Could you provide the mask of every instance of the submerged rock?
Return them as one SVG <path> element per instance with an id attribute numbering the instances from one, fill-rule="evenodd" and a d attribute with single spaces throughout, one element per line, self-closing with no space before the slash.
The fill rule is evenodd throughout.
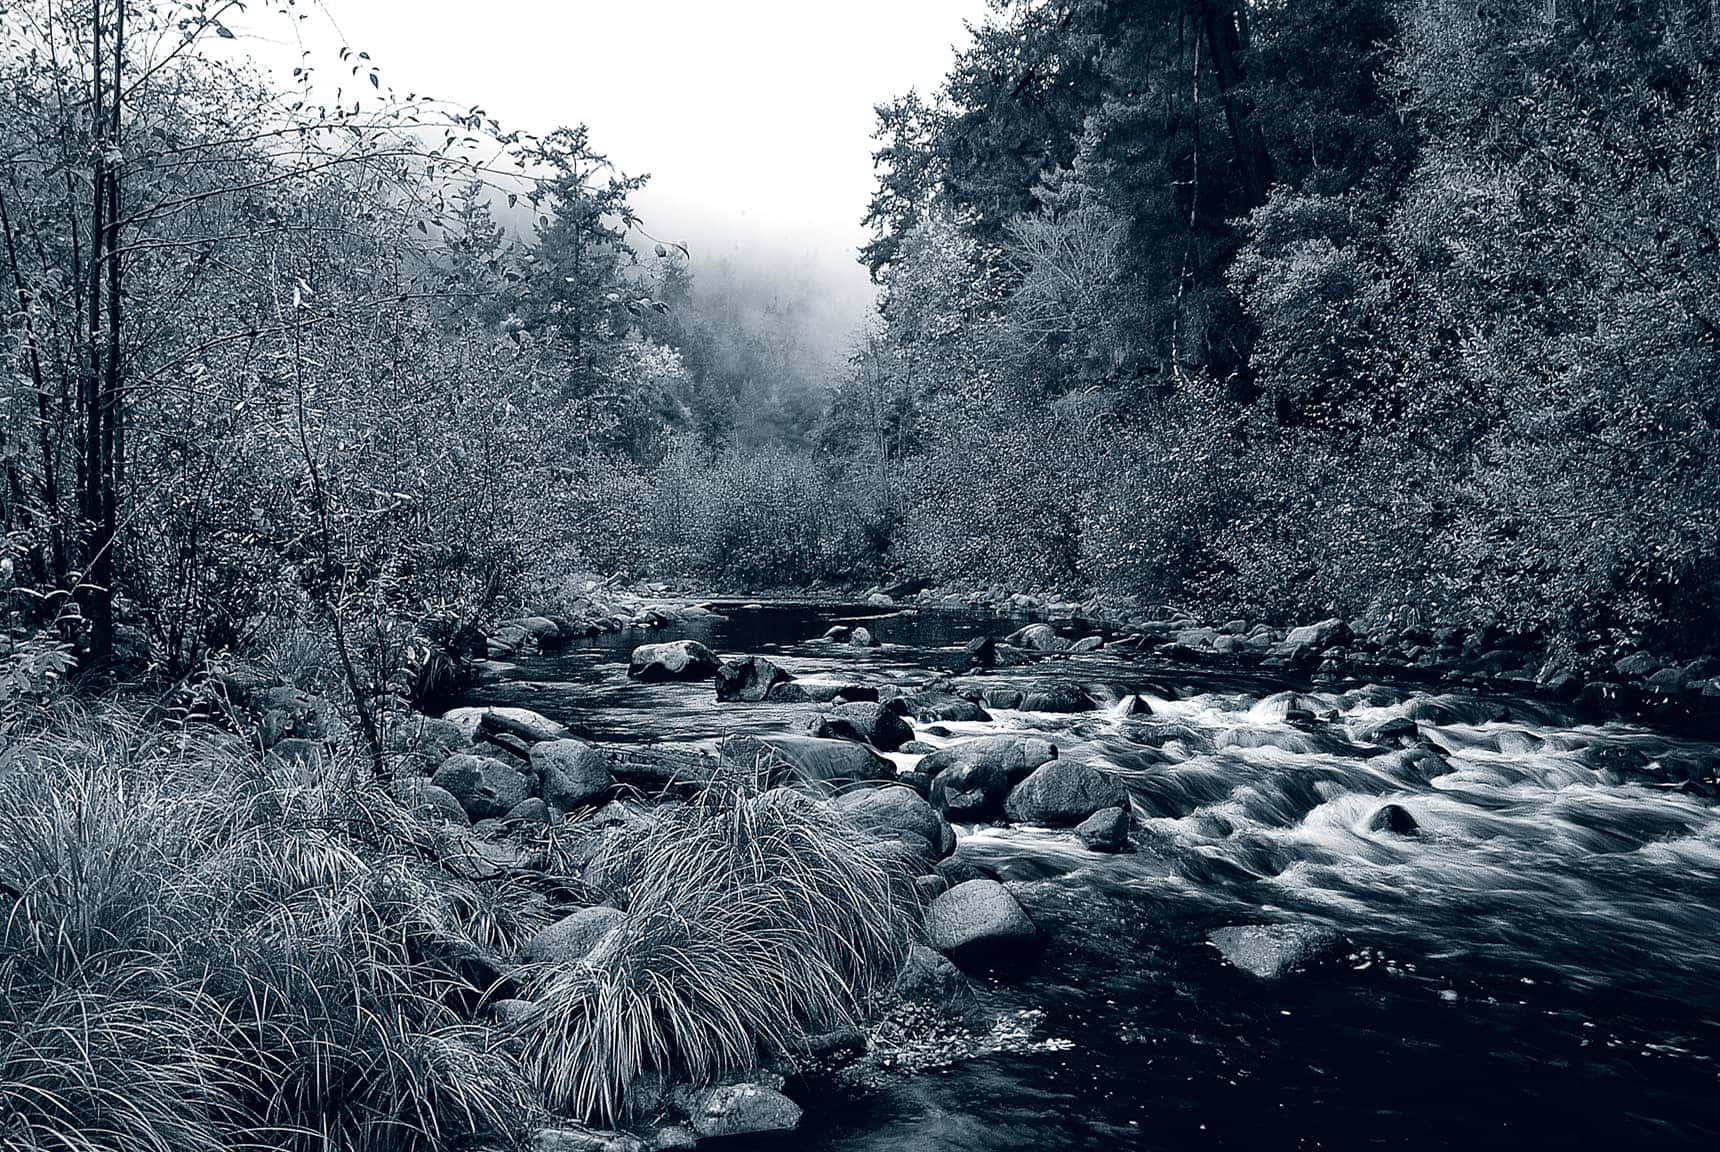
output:
<path id="1" fill-rule="evenodd" d="M 631 654 L 628 677 L 646 682 L 691 681 L 713 678 L 721 667 L 721 662 L 707 647 L 696 641 L 683 640 L 663 643 L 646 644 L 636 647 Z"/>
<path id="2" fill-rule="evenodd" d="M 774 688 L 789 682 L 789 674 L 769 659 L 758 655 L 752 655 L 740 660 L 724 662 L 715 673 L 716 699 L 721 702 L 739 701 L 744 702 L 761 702 L 768 698 Z"/>
<path id="3" fill-rule="evenodd" d="M 1065 683 L 1054 683 L 1026 692 L 1020 705 L 1021 710 L 1058 713 L 1071 713 L 1089 711 L 1096 707 L 1096 703 L 1086 691 L 1077 685 Z"/>
<path id="4" fill-rule="evenodd" d="M 932 690 L 916 693 L 906 699 L 907 706 L 916 718 L 928 722 L 983 722 L 992 718 L 979 704 L 964 697 L 943 691 Z"/>
<path id="5" fill-rule="evenodd" d="M 1128 792 L 1119 779 L 1110 773 L 1087 764 L 1064 760 L 1053 760 L 1042 765 L 1010 790 L 1005 801 L 1005 814 L 1011 821 L 1059 827 L 1077 825 L 1100 811 L 1110 808 L 1126 809 L 1129 804 Z"/>
<path id="6" fill-rule="evenodd" d="M 636 1137 L 624 1133 L 580 1127 L 540 1128 L 533 1134 L 529 1146 L 532 1152 L 647 1152 L 646 1145 Z"/>
<path id="7" fill-rule="evenodd" d="M 897 975 L 895 989 L 902 999 L 912 1002 L 929 1004 L 944 1008 L 960 1007 L 973 999 L 973 993 L 966 977 L 947 957 L 923 945 L 915 944 L 910 949 Z"/>
<path id="8" fill-rule="evenodd" d="M 1331 929 L 1317 925 L 1281 923 L 1221 928 L 1209 934 L 1208 939 L 1231 965 L 1262 979 L 1273 979 L 1305 966 L 1335 946 L 1341 938 Z"/>
<path id="9" fill-rule="evenodd" d="M 1010 961 L 1037 940 L 1037 930 L 1014 896 L 998 881 L 986 879 L 975 879 L 956 885 L 935 899 L 927 910 L 926 921 L 927 938 L 933 947 L 959 961 L 984 965 Z"/>

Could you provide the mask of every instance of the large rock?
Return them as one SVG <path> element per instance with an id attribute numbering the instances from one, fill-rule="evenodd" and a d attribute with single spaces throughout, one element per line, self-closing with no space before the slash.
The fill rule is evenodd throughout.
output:
<path id="1" fill-rule="evenodd" d="M 946 1008 L 959 1007 L 972 1000 L 973 993 L 967 979 L 949 959 L 924 945 L 916 944 L 911 947 L 897 975 L 894 989 L 903 1000 Z"/>
<path id="2" fill-rule="evenodd" d="M 1005 814 L 1011 821 L 1059 827 L 1074 826 L 1106 808 L 1127 808 L 1130 802 L 1127 790 L 1114 775 L 1091 765 L 1063 760 L 1054 760 L 1042 765 L 1010 790 L 1005 803 Z"/>
<path id="3" fill-rule="evenodd" d="M 599 905 L 581 909 L 539 930 L 520 950 L 520 960 L 535 963 L 572 964 L 584 958 L 608 932 L 624 921 L 626 914 L 612 907 Z"/>
<path id="4" fill-rule="evenodd" d="M 409 777 L 395 780 L 391 788 L 397 801 L 410 812 L 423 817 L 450 821 L 460 825 L 470 824 L 470 818 L 459 800 L 451 793 L 426 779 Z"/>
<path id="5" fill-rule="evenodd" d="M 1040 766 L 1057 757 L 1057 747 L 1046 739 L 1008 735 L 996 735 L 958 742 L 924 756 L 917 769 L 931 779 L 931 801 L 951 818 L 965 820 L 990 819 L 1002 815 L 1004 801 L 1011 788 Z"/>
<path id="6" fill-rule="evenodd" d="M 691 1101 L 688 1109 L 690 1126 L 701 1139 L 795 1129 L 803 1113 L 796 1104 L 774 1088 L 758 1083 L 740 1083 L 713 1087 L 703 1090 Z"/>
<path id="7" fill-rule="evenodd" d="M 1321 926 L 1291 923 L 1228 927 L 1210 933 L 1208 939 L 1231 965 L 1262 979 L 1274 979 L 1286 973 L 1305 966 L 1336 945 L 1339 938 L 1335 931 Z"/>
<path id="8" fill-rule="evenodd" d="M 629 677 L 646 682 L 682 681 L 695 681 L 713 678 L 721 667 L 721 661 L 706 647 L 697 641 L 683 640 L 637 646 L 631 654 L 628 673 Z"/>
<path id="9" fill-rule="evenodd" d="M 564 725 L 529 709 L 497 706 L 456 708 L 445 713 L 443 719 L 455 724 L 467 742 L 475 741 L 480 735 L 492 738 L 499 736 L 513 736 L 527 743 L 564 738 L 572 732 Z"/>
<path id="10" fill-rule="evenodd" d="M 716 672 L 715 687 L 717 701 L 762 702 L 769 697 L 772 689 L 791 680 L 789 674 L 773 662 L 763 656 L 753 655 L 740 660 L 724 662 Z"/>
<path id="11" fill-rule="evenodd" d="M 873 781 L 887 778 L 892 773 L 892 764 L 867 747 L 852 741 L 801 735 L 773 735 L 764 737 L 744 736 L 733 737 L 724 744 L 724 759 L 748 766 L 758 764 L 765 768 L 771 781 L 830 782 Z"/>
<path id="12" fill-rule="evenodd" d="M 534 1131 L 528 1145 L 530 1152 L 648 1152 L 646 1143 L 636 1137 L 625 1133 L 580 1127 L 544 1127 Z"/>
<path id="13" fill-rule="evenodd" d="M 1290 629 L 1283 643 L 1290 648 L 1305 646 L 1317 649 L 1325 648 L 1349 637 L 1349 630 L 1344 621 L 1338 618 L 1329 618 L 1313 624 Z"/>
<path id="14" fill-rule="evenodd" d="M 887 838 L 906 833 L 922 839 L 934 849 L 938 858 L 946 857 L 954 851 L 956 838 L 947 820 L 913 789 L 900 785 L 887 785 L 882 787 L 853 791 L 838 798 L 835 805 L 852 824 L 876 835 Z"/>
<path id="15" fill-rule="evenodd" d="M 431 782 L 451 794 L 473 820 L 504 816 L 516 805 L 529 797 L 531 790 L 528 778 L 508 765 L 494 758 L 457 752 L 443 761 L 434 774 Z"/>
<path id="16" fill-rule="evenodd" d="M 858 702 L 838 705 L 822 716 L 825 728 L 833 736 L 869 744 L 884 751 L 894 751 L 914 738 L 913 728 L 887 706 L 870 702 Z"/>
<path id="17" fill-rule="evenodd" d="M 536 743 L 529 751 L 530 764 L 540 777 L 542 798 L 555 808 L 566 811 L 595 803 L 605 797 L 614 783 L 607 758 L 597 749 L 579 740 L 563 739 Z"/>
<path id="18" fill-rule="evenodd" d="M 1017 957 L 1037 939 L 1037 932 L 1032 922 L 1008 889 L 995 880 L 975 879 L 956 885 L 933 900 L 927 911 L 926 926 L 927 937 L 932 947 L 962 962 L 983 964 L 1001 962 Z"/>
<path id="19" fill-rule="evenodd" d="M 418 763 L 427 766 L 426 771 L 441 763 L 447 756 L 459 751 L 470 742 L 470 737 L 454 722 L 413 713 L 398 720 L 390 730 L 388 742 L 391 750 L 408 755 Z"/>
<path id="20" fill-rule="evenodd" d="M 1025 693 L 1020 705 L 1021 710 L 1060 713 L 1069 713 L 1089 711 L 1096 708 L 1096 703 L 1086 691 L 1077 685 L 1065 683 L 1054 683 L 1044 685 Z"/>
<path id="21" fill-rule="evenodd" d="M 1043 652 L 1057 652 L 1065 650 L 1069 643 L 1058 636 L 1052 626 L 1046 623 L 1036 623 L 1027 626 L 1005 637 L 1005 643 L 1018 647 Z"/>
<path id="22" fill-rule="evenodd" d="M 1076 826 L 1075 835 L 1092 851 L 1113 853 L 1125 851 L 1129 848 L 1130 811 L 1123 807 L 1113 807 L 1097 812 Z"/>
<path id="23" fill-rule="evenodd" d="M 913 694 L 906 699 L 906 705 L 916 718 L 928 722 L 982 722 L 991 719 L 988 713 L 976 702 L 946 691 L 928 690 Z"/>

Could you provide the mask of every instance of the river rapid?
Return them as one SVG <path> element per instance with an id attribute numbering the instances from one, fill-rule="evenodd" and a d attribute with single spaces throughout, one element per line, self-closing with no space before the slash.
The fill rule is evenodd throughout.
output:
<path id="1" fill-rule="evenodd" d="M 1628 725 L 1582 726 L 1546 702 L 1350 682 L 1317 685 L 1100 652 L 985 674 L 987 684 L 1081 683 L 1105 706 L 1073 716 L 993 709 L 990 722 L 915 724 L 917 738 L 933 745 L 996 731 L 1030 731 L 1124 779 L 1134 797 L 1135 853 L 1092 854 L 1071 835 L 1034 828 L 959 827 L 960 857 L 1008 882 L 1048 939 L 1040 963 L 1024 975 L 980 982 L 984 1010 L 1015 1022 L 1025 1039 L 927 1073 L 792 1085 L 807 1114 L 798 1133 L 732 1146 L 840 1150 L 1308 1148 L 1720 1148 L 1720 813 L 1711 790 L 1673 783 L 1665 764 L 1702 764 L 1711 779 L 1720 747 Z M 627 653 L 639 642 L 696 638 L 724 656 L 765 654 L 796 676 L 910 685 L 935 675 L 973 636 L 1005 634 L 1024 622 L 986 614 L 792 604 L 712 606 L 727 616 L 649 633 L 627 630 L 524 661 L 516 678 L 480 689 L 473 702 L 530 706 L 601 742 L 714 746 L 727 733 L 782 730 L 811 705 L 717 703 L 709 683 L 643 685 L 626 680 Z M 1282 921 L 1330 927 L 1343 941 L 1306 970 L 1265 980 L 1232 967 L 1206 937 L 1218 927 Z M 1392 717 L 1410 717 L 1452 769 L 1437 776 L 1365 742 L 1362 734 Z M 819 639 L 829 625 L 864 621 L 881 645 L 862 649 Z M 1419 828 L 1412 836 L 1370 827 L 1383 803 L 1400 804 Z M 1117 706 L 1134 693 L 1151 707 L 1144 715 Z"/>

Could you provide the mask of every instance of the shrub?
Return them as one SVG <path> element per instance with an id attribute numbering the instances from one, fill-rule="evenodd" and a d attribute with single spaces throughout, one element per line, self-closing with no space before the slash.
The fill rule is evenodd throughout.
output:
<path id="1" fill-rule="evenodd" d="M 537 996 L 541 1011 L 525 1023 L 525 1065 L 555 1107 L 607 1121 L 622 1112 L 628 1087 L 638 1075 L 655 1070 L 700 1081 L 754 1064 L 760 1045 L 779 1047 L 799 1033 L 859 1022 L 870 1000 L 892 980 L 911 935 L 914 906 L 909 886 L 885 859 L 858 848 L 854 829 L 817 802 L 785 789 L 761 791 L 749 781 L 726 779 L 713 784 L 685 806 L 665 810 L 643 830 L 614 837 L 593 863 L 626 917 L 579 966 L 544 973 Z"/>
<path id="2" fill-rule="evenodd" d="M 667 571 L 715 581 L 734 588 L 764 589 L 873 576 L 878 569 L 886 525 L 883 487 L 866 472 L 803 452 L 770 446 L 709 452 L 688 441 L 677 441 L 656 475 L 651 533 L 658 561 Z"/>

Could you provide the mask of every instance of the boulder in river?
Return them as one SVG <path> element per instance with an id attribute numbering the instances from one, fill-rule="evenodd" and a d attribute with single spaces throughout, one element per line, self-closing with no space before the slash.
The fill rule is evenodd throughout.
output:
<path id="1" fill-rule="evenodd" d="M 772 1087 L 761 1083 L 739 1083 L 716 1086 L 699 1090 L 686 1103 L 690 1126 L 700 1139 L 792 1130 L 798 1125 L 803 1112 L 794 1102 Z"/>
<path id="2" fill-rule="evenodd" d="M 703 644 L 691 639 L 641 645 L 635 648 L 631 654 L 628 673 L 629 677 L 646 682 L 681 681 L 694 681 L 713 678 L 721 667 L 721 661 Z"/>
<path id="3" fill-rule="evenodd" d="M 956 885 L 936 898 L 928 908 L 926 918 L 927 937 L 932 946 L 959 962 L 986 966 L 1014 961 L 1037 940 L 1037 930 L 1016 899 L 1003 884 L 991 879 L 975 879 Z"/>
<path id="4" fill-rule="evenodd" d="M 1011 788 L 1041 765 L 1056 758 L 1056 746 L 1046 739 L 1011 735 L 995 735 L 958 742 L 924 756 L 917 769 L 931 778 L 931 801 L 952 818 L 966 820 L 990 819 L 1002 814 L 1004 800 Z"/>
<path id="5" fill-rule="evenodd" d="M 1340 938 L 1332 929 L 1317 925 L 1289 923 L 1224 927 L 1209 934 L 1208 939 L 1230 964 L 1261 979 L 1273 979 L 1305 966 L 1336 946 Z"/>
<path id="6" fill-rule="evenodd" d="M 516 805 L 529 797 L 531 790 L 528 778 L 508 765 L 494 758 L 464 753 L 457 753 L 446 758 L 433 775 L 431 783 L 452 795 L 473 820 L 504 816 Z"/>
<path id="7" fill-rule="evenodd" d="M 858 647 L 875 647 L 877 643 L 870 630 L 861 625 L 852 629 L 848 637 L 848 642 L 852 645 Z"/>
<path id="8" fill-rule="evenodd" d="M 1057 827 L 1075 826 L 1108 807 L 1127 809 L 1130 802 L 1127 790 L 1116 776 L 1100 768 L 1074 761 L 1056 759 L 1043 764 L 1010 790 L 1005 801 L 1005 814 L 1011 821 Z"/>
<path id="9" fill-rule="evenodd" d="M 896 750 L 914 738 L 913 728 L 888 706 L 869 702 L 839 704 L 821 716 L 827 731 L 836 738 L 852 740 L 868 744 L 887 752 Z"/>
<path id="10" fill-rule="evenodd" d="M 973 993 L 967 979 L 949 959 L 925 945 L 916 944 L 911 946 L 896 978 L 895 990 L 903 1000 L 932 1005 L 946 1009 L 961 1007 L 972 1001 Z"/>
<path id="11" fill-rule="evenodd" d="M 1058 635 L 1049 623 L 1035 623 L 1018 630 L 1005 638 L 1005 643 L 1021 648 L 1042 652 L 1058 652 L 1066 650 L 1070 644 Z"/>
<path id="12" fill-rule="evenodd" d="M 737 701 L 746 702 L 761 702 L 769 697 L 773 688 L 790 681 L 789 674 L 769 659 L 758 655 L 751 655 L 739 660 L 722 662 L 715 675 L 716 699 L 721 702 Z"/>
<path id="13" fill-rule="evenodd" d="M 576 911 L 541 929 L 520 949 L 521 961 L 537 963 L 572 964 L 588 955 L 600 939 L 625 919 L 625 914 L 617 909 L 602 905 L 596 905 Z"/>
<path id="14" fill-rule="evenodd" d="M 912 788 L 892 784 L 880 787 L 856 790 L 842 796 L 836 800 L 837 809 L 855 826 L 879 836 L 890 837 L 905 832 L 922 838 L 935 849 L 938 858 L 949 856 L 955 849 L 955 835 L 947 820 Z"/>
<path id="15" fill-rule="evenodd" d="M 595 803 L 605 796 L 614 783 L 607 757 L 596 748 L 579 740 L 564 739 L 541 742 L 532 746 L 529 752 L 530 763 L 540 776 L 542 797 L 550 805 L 564 811 Z"/>
<path id="16" fill-rule="evenodd" d="M 1091 851 L 1113 853 L 1125 851 L 1129 848 L 1130 812 L 1126 807 L 1119 806 L 1104 809 L 1095 813 L 1076 826 L 1075 834 Z"/>
<path id="17" fill-rule="evenodd" d="M 1078 685 L 1062 682 L 1042 685 L 1025 693 L 1020 705 L 1021 710 L 1057 713 L 1073 713 L 1093 710 L 1097 706 L 1092 697 Z"/>
<path id="18" fill-rule="evenodd" d="M 925 722 L 983 722 L 991 718 L 984 708 L 973 701 L 950 692 L 939 690 L 926 690 L 907 697 L 907 706 L 915 717 Z"/>
<path id="19" fill-rule="evenodd" d="M 774 734 L 765 737 L 749 736 L 732 737 L 723 745 L 724 760 L 765 767 L 772 782 L 788 781 L 837 783 L 887 779 L 892 770 L 891 764 L 868 747 L 851 741 L 802 735 Z"/>
<path id="20" fill-rule="evenodd" d="M 1376 810 L 1370 819 L 1368 826 L 1370 831 L 1385 832 L 1401 836 L 1416 836 L 1419 832 L 1419 825 L 1410 812 L 1400 804 L 1388 803 Z"/>

